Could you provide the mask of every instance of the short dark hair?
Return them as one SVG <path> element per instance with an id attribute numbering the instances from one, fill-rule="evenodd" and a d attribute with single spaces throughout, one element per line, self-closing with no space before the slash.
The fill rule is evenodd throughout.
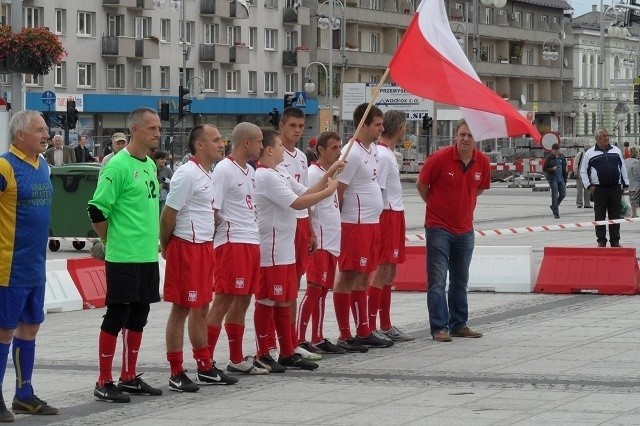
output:
<path id="1" fill-rule="evenodd" d="M 167 158 L 167 153 L 168 152 L 159 150 L 154 153 L 153 158 L 154 160 L 165 159 Z"/>
<path id="2" fill-rule="evenodd" d="M 338 133 L 331 131 L 324 131 L 318 136 L 316 146 L 316 150 L 320 147 L 322 147 L 326 149 L 328 144 L 329 140 L 334 139 L 338 141 L 340 141 L 340 137 Z"/>
<path id="3" fill-rule="evenodd" d="M 195 155 L 195 141 L 199 140 L 202 136 L 204 132 L 205 127 L 208 126 L 215 128 L 218 128 L 214 125 L 210 124 L 199 124 L 192 128 L 188 136 L 188 146 L 189 152 L 193 155 Z"/>
<path id="4" fill-rule="evenodd" d="M 305 117 L 304 111 L 298 108 L 292 107 L 287 107 L 289 108 L 285 108 L 280 118 L 280 123 L 286 123 L 288 119 L 292 117 L 295 118 L 300 118 L 304 119 Z"/>
<path id="5" fill-rule="evenodd" d="M 354 126 L 358 126 L 363 117 L 368 105 L 367 103 L 362 103 L 356 107 L 353 114 L 353 118 Z M 370 125 L 373 121 L 374 117 L 383 117 L 384 115 L 382 111 L 377 107 L 375 105 L 371 105 L 371 107 L 364 122 L 364 125 Z"/>
<path id="6" fill-rule="evenodd" d="M 628 141 L 625 141 L 623 145 L 625 147 L 629 147 L 630 145 Z"/>
<path id="7" fill-rule="evenodd" d="M 269 128 L 261 128 L 263 141 L 262 139 L 263 148 L 260 154 L 261 158 L 267 147 L 275 147 L 276 139 L 280 136 L 279 132 Z"/>
<path id="8" fill-rule="evenodd" d="M 554 143 L 553 145 L 552 143 L 551 149 L 554 150 L 559 150 L 560 147 L 558 143 Z"/>

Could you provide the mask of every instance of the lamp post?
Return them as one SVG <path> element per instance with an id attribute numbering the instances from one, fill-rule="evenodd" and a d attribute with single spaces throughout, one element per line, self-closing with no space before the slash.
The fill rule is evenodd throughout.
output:
<path id="1" fill-rule="evenodd" d="M 614 111 L 616 117 L 618 136 L 618 146 L 621 147 L 622 145 L 622 128 L 623 124 L 626 119 L 626 116 L 629 111 L 628 107 L 622 102 L 618 102 L 618 103 Z"/>
<path id="2" fill-rule="evenodd" d="M 571 123 L 571 135 L 573 138 L 573 127 L 574 119 L 576 116 L 576 111 L 575 113 L 576 107 L 574 103 L 575 102 L 569 101 L 563 103 L 561 108 L 562 128 L 562 134 L 566 133 L 565 132 L 565 124 L 564 120 L 565 110 L 565 106 L 570 104 L 572 107 L 572 111 L 570 112 L 570 116 L 572 120 Z"/>
<path id="3" fill-rule="evenodd" d="M 456 39 L 461 47 L 462 47 L 464 51 L 466 56 L 468 57 L 468 34 L 467 27 L 465 24 L 458 22 L 454 22 L 453 25 L 455 26 L 453 30 L 454 34 L 456 34 Z M 457 35 L 458 31 L 462 26 L 464 36 L 464 40 L 461 36 Z"/>
<path id="4" fill-rule="evenodd" d="M 618 6 L 608 6 L 604 8 L 603 0 L 600 0 L 600 54 L 598 79 L 599 93 L 598 112 L 599 126 L 604 127 L 603 117 L 604 97 L 604 74 L 606 69 L 605 44 L 605 19 L 608 12 L 613 11 L 615 15 L 615 20 L 610 26 L 607 31 L 607 34 L 611 37 L 625 37 L 627 33 L 626 29 L 618 26 L 618 11 L 620 10 Z"/>
<path id="5" fill-rule="evenodd" d="M 186 85 L 189 88 L 191 96 L 193 97 L 194 91 L 194 87 L 192 83 L 195 80 L 199 80 L 202 86 L 204 86 L 205 82 L 204 81 L 201 77 L 197 76 L 193 76 L 187 80 Z M 201 86 L 198 91 L 195 96 L 197 100 L 203 100 L 205 99 L 205 95 L 203 90 Z"/>
<path id="6" fill-rule="evenodd" d="M 330 81 L 329 73 L 326 66 L 320 62 L 315 61 L 308 64 L 305 73 L 305 78 L 307 81 L 304 86 L 306 92 L 311 93 L 315 92 L 316 88 L 315 83 L 311 79 L 310 68 L 312 65 L 316 65 L 324 70 L 325 74 L 325 99 L 327 103 L 327 107 L 329 112 L 329 120 L 328 125 L 326 130 L 333 131 L 334 129 L 333 117 L 332 113 L 330 100 L 331 96 L 331 92 Z"/>
<path id="7" fill-rule="evenodd" d="M 318 24 L 318 28 L 328 30 L 329 37 L 328 38 L 329 48 L 328 69 L 322 64 L 325 69 L 329 83 L 327 86 L 327 100 L 329 108 L 330 118 L 331 123 L 330 128 L 333 129 L 333 91 L 331 87 L 333 80 L 333 31 L 337 29 L 341 30 L 340 50 L 342 59 L 341 70 L 341 80 L 344 81 L 344 74 L 346 67 L 345 60 L 345 52 L 344 52 L 346 36 L 346 15 L 345 7 L 341 0 L 326 0 L 317 6 L 319 11 L 324 5 L 328 4 L 329 8 L 329 16 L 319 15 Z M 335 17 L 335 6 L 336 2 L 341 9 L 341 19 Z"/>

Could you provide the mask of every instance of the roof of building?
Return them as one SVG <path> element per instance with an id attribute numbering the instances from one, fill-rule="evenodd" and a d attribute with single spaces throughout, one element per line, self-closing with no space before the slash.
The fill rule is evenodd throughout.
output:
<path id="1" fill-rule="evenodd" d="M 567 1 L 563 0 L 518 0 L 518 2 L 528 4 L 539 6 L 554 8 L 566 10 L 571 10 L 573 9 Z"/>

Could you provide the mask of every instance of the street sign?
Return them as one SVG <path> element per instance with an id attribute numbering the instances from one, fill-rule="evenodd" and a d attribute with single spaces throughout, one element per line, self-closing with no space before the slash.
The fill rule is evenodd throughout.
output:
<path id="1" fill-rule="evenodd" d="M 54 92 L 50 91 L 46 91 L 42 94 L 41 99 L 42 101 L 45 106 L 50 106 L 56 103 L 56 95 Z"/>
<path id="2" fill-rule="evenodd" d="M 305 108 L 306 106 L 306 95 L 307 95 L 305 91 L 297 91 L 294 96 L 296 99 L 295 104 L 292 106 L 299 108 Z"/>

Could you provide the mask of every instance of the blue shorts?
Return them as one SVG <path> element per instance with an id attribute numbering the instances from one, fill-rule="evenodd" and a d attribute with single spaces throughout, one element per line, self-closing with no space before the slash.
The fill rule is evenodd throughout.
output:
<path id="1" fill-rule="evenodd" d="M 15 329 L 21 323 L 32 325 L 41 324 L 44 320 L 44 311 L 45 285 L 33 287 L 8 287 L 0 286 L 0 328 L 9 329 Z"/>

